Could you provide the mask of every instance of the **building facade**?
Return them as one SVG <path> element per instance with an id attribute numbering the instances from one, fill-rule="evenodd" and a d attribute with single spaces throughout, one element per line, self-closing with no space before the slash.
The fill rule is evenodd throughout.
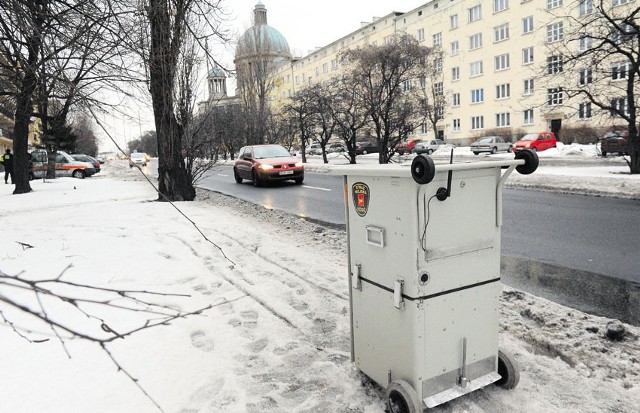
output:
<path id="1" fill-rule="evenodd" d="M 406 13 L 394 12 L 361 25 L 359 29 L 303 57 L 282 63 L 271 74 L 274 86 L 269 100 L 274 108 L 282 107 L 291 96 L 306 86 L 325 81 L 340 74 L 342 69 L 339 59 L 340 53 L 350 48 L 384 44 L 394 35 L 411 34 L 426 46 L 440 49 L 444 53 L 441 66 L 447 103 L 442 118 L 437 125 L 437 134 L 452 144 L 466 144 L 489 131 L 502 130 L 513 135 L 537 131 L 553 131 L 560 137 L 563 129 L 579 127 L 607 127 L 621 122 L 612 116 L 585 110 L 585 103 L 570 100 L 562 87 L 562 81 L 578 82 L 578 78 L 569 80 L 560 74 L 553 79 L 554 69 L 558 67 L 554 53 L 568 38 L 572 20 L 579 19 L 593 11 L 593 0 L 432 0 Z M 415 130 L 416 137 L 432 137 L 434 133 L 425 123 Z M 625 7 L 636 0 L 606 0 L 612 7 Z"/>

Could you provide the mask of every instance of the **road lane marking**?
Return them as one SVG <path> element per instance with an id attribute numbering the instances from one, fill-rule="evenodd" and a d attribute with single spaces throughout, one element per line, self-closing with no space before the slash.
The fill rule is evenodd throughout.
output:
<path id="1" fill-rule="evenodd" d="M 216 174 L 219 176 L 226 177 L 227 177 L 231 175 L 225 174 Z"/>
<path id="2" fill-rule="evenodd" d="M 311 186 L 303 185 L 304 188 L 320 190 L 325 191 L 331 191 L 331 189 L 325 188 L 315 187 Z"/>

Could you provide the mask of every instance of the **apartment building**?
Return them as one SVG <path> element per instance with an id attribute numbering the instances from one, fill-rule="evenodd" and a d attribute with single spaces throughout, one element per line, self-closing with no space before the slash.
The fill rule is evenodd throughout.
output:
<path id="1" fill-rule="evenodd" d="M 274 109 L 280 107 L 297 91 L 306 86 L 329 79 L 343 71 L 337 56 L 346 49 L 384 43 L 390 36 L 403 33 L 411 34 L 426 46 L 440 48 L 443 52 L 442 68 L 447 102 L 443 115 L 437 126 L 437 134 L 451 143 L 465 144 L 490 130 L 503 129 L 513 134 L 547 130 L 562 134 L 563 129 L 579 126 L 604 126 L 617 122 L 612 116 L 586 112 L 584 103 L 570 101 L 562 86 L 563 82 L 574 81 L 559 73 L 554 80 L 553 75 L 558 68 L 560 57 L 553 54 L 554 44 L 565 43 L 572 18 L 579 18 L 593 10 L 593 0 L 432 0 L 408 12 L 392 12 L 363 25 L 357 30 L 303 57 L 279 66 L 273 74 L 275 86 L 270 99 Z M 417 137 L 434 135 L 427 125 L 421 125 L 415 132 Z M 627 5 L 636 0 L 604 0 L 612 3 L 611 7 Z"/>

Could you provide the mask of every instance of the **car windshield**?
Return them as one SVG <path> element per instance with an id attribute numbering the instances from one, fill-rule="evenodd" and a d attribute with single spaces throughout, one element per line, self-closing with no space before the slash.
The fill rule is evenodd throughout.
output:
<path id="1" fill-rule="evenodd" d="M 268 158 L 285 157 L 289 157 L 291 156 L 285 148 L 281 146 L 274 145 L 272 146 L 258 146 L 254 147 L 254 157 L 257 159 Z"/>
<path id="2" fill-rule="evenodd" d="M 133 153 L 132 155 L 131 153 L 131 158 L 144 158 L 146 155 L 143 153 Z"/>
<path id="3" fill-rule="evenodd" d="M 527 134 L 520 139 L 523 141 L 533 141 L 537 140 L 538 136 L 538 134 Z"/>
<path id="4" fill-rule="evenodd" d="M 491 143 L 493 138 L 494 137 L 485 137 L 480 139 L 476 142 L 481 143 Z"/>

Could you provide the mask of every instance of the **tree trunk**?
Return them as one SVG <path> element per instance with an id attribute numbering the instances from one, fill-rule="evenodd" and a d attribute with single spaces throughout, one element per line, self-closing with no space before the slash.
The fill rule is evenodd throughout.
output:
<path id="1" fill-rule="evenodd" d="M 30 119 L 30 113 L 32 112 L 30 96 L 35 88 L 35 77 L 31 80 L 26 79 L 23 83 L 26 87 L 17 95 L 16 104 L 13 147 L 14 153 L 13 165 L 14 169 L 13 182 L 15 186 L 13 194 L 29 193 L 31 189 L 29 181 L 28 140 L 28 136 Z M 32 82 L 33 87 L 29 88 L 27 84 L 28 81 Z"/>
<path id="2" fill-rule="evenodd" d="M 158 159 L 159 201 L 191 201 L 195 199 L 195 190 L 186 169 L 182 152 L 183 129 L 176 119 L 173 95 L 179 47 L 182 41 L 182 22 L 179 15 L 173 17 L 180 22 L 172 26 L 167 4 L 161 0 L 152 0 L 149 4 L 149 18 L 151 33 L 151 49 L 149 57 L 150 90 L 152 98 L 158 145 Z M 184 10 L 171 11 L 181 15 Z"/>

